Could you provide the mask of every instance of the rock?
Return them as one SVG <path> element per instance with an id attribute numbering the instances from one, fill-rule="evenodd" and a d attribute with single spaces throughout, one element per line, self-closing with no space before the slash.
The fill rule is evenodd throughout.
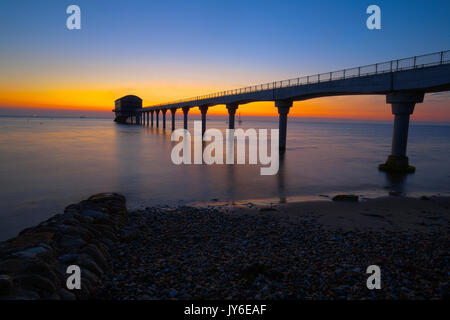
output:
<path id="1" fill-rule="evenodd" d="M 9 273 L 9 274 L 17 272 L 22 272 L 27 267 L 30 262 L 23 259 L 15 258 L 11 259 L 8 259 L 0 262 L 0 273 Z"/>
<path id="2" fill-rule="evenodd" d="M 83 216 L 79 215 L 81 216 L 77 217 L 80 221 L 80 222 L 85 223 L 94 223 L 94 221 L 95 219 L 89 216 Z"/>
<path id="3" fill-rule="evenodd" d="M 107 262 L 105 258 L 101 252 L 98 248 L 98 247 L 92 244 L 90 244 L 83 248 L 81 252 L 88 255 L 94 262 L 102 268 L 104 269 L 108 269 L 109 267 Z"/>
<path id="4" fill-rule="evenodd" d="M 87 244 L 86 243 L 83 239 L 77 237 L 64 235 L 59 242 L 59 246 L 62 248 L 67 248 L 78 249 L 83 246 Z"/>
<path id="5" fill-rule="evenodd" d="M 10 239 L 9 246 L 12 247 L 19 247 L 32 246 L 36 246 L 43 242 L 50 241 L 53 237 L 53 233 L 51 232 L 27 232 L 29 233 L 24 233 L 19 236 L 18 237 L 11 240 Z"/>
<path id="6" fill-rule="evenodd" d="M 76 203 L 78 204 L 72 204 L 66 207 L 64 211 L 64 214 L 76 214 L 80 212 L 81 208 L 80 204 Z"/>
<path id="7" fill-rule="evenodd" d="M 100 277 L 104 272 L 103 271 L 97 264 L 97 263 L 86 254 L 81 254 L 78 259 L 76 264 L 80 266 L 82 270 L 82 273 L 84 268 L 88 269 L 90 271 Z"/>
<path id="8" fill-rule="evenodd" d="M 264 208 L 260 208 L 259 211 L 263 212 L 276 211 L 277 211 L 275 208 L 271 207 L 262 207 Z"/>
<path id="9" fill-rule="evenodd" d="M 67 290 L 62 288 L 63 289 L 58 290 L 58 294 L 61 299 L 64 300 L 76 300 L 76 296 Z"/>
<path id="10" fill-rule="evenodd" d="M 17 300 L 36 300 L 40 299 L 40 295 L 36 292 L 31 290 L 27 290 L 22 288 L 17 288 L 19 289 L 14 290 L 14 299 Z"/>
<path id="11" fill-rule="evenodd" d="M 77 260 L 79 256 L 78 254 L 65 254 L 58 257 L 58 260 L 64 263 L 69 263 L 73 262 Z"/>
<path id="12" fill-rule="evenodd" d="M 90 289 L 94 288 L 99 284 L 100 280 L 100 278 L 96 275 L 87 269 L 82 269 L 81 274 L 82 289 L 87 289 L 82 287 L 87 285 Z"/>
<path id="13" fill-rule="evenodd" d="M 102 228 L 104 227 L 108 227 L 105 225 L 99 225 L 101 224 L 97 225 L 98 230 L 100 230 L 102 235 L 105 238 L 103 239 L 108 239 L 112 241 L 113 241 L 117 240 L 117 236 L 111 231 L 106 228 Z"/>
<path id="14" fill-rule="evenodd" d="M 173 289 L 171 291 L 170 289 L 169 295 L 172 299 L 173 298 L 177 296 L 178 294 L 177 290 Z"/>
<path id="15" fill-rule="evenodd" d="M 90 242 L 90 245 L 94 245 L 105 258 L 107 260 L 111 259 L 110 258 L 110 254 L 109 251 L 114 245 L 113 241 L 112 243 L 111 241 L 111 247 L 109 247 L 106 243 L 105 239 L 101 239 L 103 240 L 101 241 L 94 239 Z"/>
<path id="16" fill-rule="evenodd" d="M 14 256 L 26 259 L 33 259 L 37 257 L 42 256 L 49 254 L 49 250 L 48 249 L 41 246 L 40 247 L 36 247 L 27 249 L 19 252 L 14 253 Z"/>
<path id="17" fill-rule="evenodd" d="M 103 241 L 102 242 L 110 249 L 113 249 L 114 245 L 113 241 L 109 240 L 111 239 L 105 238 L 101 240 Z"/>
<path id="18" fill-rule="evenodd" d="M 63 221 L 63 224 L 72 226 L 76 226 L 80 223 L 79 222 L 77 219 L 73 218 L 68 218 Z"/>
<path id="19" fill-rule="evenodd" d="M 137 233 L 131 230 L 127 230 L 126 232 L 125 230 L 121 236 L 121 240 L 127 242 L 135 240 L 138 236 Z"/>
<path id="20" fill-rule="evenodd" d="M 31 274 L 37 274 L 44 277 L 49 280 L 56 285 L 57 285 L 59 281 L 53 268 L 52 268 L 47 264 L 41 261 L 37 260 L 36 260 L 27 265 L 27 266 L 24 271 L 24 273 Z"/>
<path id="21" fill-rule="evenodd" d="M 79 222 L 77 222 L 77 225 L 72 225 L 63 233 L 66 235 L 72 236 L 76 237 L 81 238 L 86 241 L 89 241 L 94 235 L 92 234 L 88 228 L 81 227 Z"/>
<path id="22" fill-rule="evenodd" d="M 356 195 L 350 194 L 348 195 L 337 195 L 332 198 L 333 201 L 342 201 L 357 202 L 359 201 L 359 197 Z"/>
<path id="23" fill-rule="evenodd" d="M 277 272 L 272 270 L 265 265 L 260 263 L 254 263 L 245 267 L 244 267 L 239 277 L 243 279 L 247 282 L 250 283 L 255 281 L 258 276 L 263 275 L 273 279 L 279 278 L 280 274 Z"/>
<path id="24" fill-rule="evenodd" d="M 101 193 L 93 195 L 89 199 L 88 197 L 88 201 L 102 201 L 100 202 L 109 201 L 116 201 L 120 202 L 125 203 L 126 201 L 125 197 L 119 194 L 115 193 Z"/>
<path id="25" fill-rule="evenodd" d="M 13 280 L 10 276 L 6 275 L 0 275 L 0 296 L 5 296 L 9 294 L 12 291 L 13 287 Z"/>
<path id="26" fill-rule="evenodd" d="M 102 212 L 94 210 L 89 209 L 87 210 L 83 210 L 81 213 L 82 215 L 90 217 L 94 219 L 94 221 L 99 219 L 104 220 L 108 220 L 109 218 L 110 217 L 106 214 Z"/>
<path id="27" fill-rule="evenodd" d="M 26 288 L 33 288 L 41 290 L 51 294 L 55 292 L 55 286 L 51 281 L 47 279 L 42 276 L 34 274 L 30 274 L 32 275 L 22 275 L 15 278 L 15 282 L 16 281 L 22 286 Z"/>

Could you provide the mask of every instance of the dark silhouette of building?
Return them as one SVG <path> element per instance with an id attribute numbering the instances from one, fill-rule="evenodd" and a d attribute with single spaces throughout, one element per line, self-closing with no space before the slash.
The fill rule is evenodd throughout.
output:
<path id="1" fill-rule="evenodd" d="M 114 121 L 120 123 L 139 123 L 141 114 L 142 104 L 142 99 L 134 95 L 128 95 L 115 100 L 115 109 L 113 110 L 116 116 Z"/>

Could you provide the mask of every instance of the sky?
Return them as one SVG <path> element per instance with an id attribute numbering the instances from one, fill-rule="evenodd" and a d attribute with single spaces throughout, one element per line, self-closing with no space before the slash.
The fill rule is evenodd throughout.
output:
<path id="1" fill-rule="evenodd" d="M 111 112 L 115 99 L 128 94 L 138 95 L 149 105 L 197 95 L 336 70 L 450 49 L 450 4 L 449 0 L 369 1 L 344 0 L 284 1 L 223 0 L 158 1 L 140 0 L 117 1 L 91 0 L 39 0 L 1 0 L 0 5 L 0 113 L 28 110 L 32 113 L 73 111 L 85 114 L 91 112 Z M 392 119 L 392 114 L 383 96 L 351 96 L 313 99 L 295 103 L 290 115 L 308 117 L 379 119 Z M 424 103 L 417 107 L 413 116 L 416 120 L 450 122 L 450 93 L 426 95 Z M 276 115 L 274 103 L 251 103 L 238 109 L 243 115 Z M 76 3 L 81 9 L 81 30 L 67 30 L 66 25 L 66 7 Z M 376 3 L 381 9 L 381 30 L 369 30 L 366 26 L 366 7 Z M 225 106 L 217 106 L 207 111 L 212 114 L 226 114 Z"/>

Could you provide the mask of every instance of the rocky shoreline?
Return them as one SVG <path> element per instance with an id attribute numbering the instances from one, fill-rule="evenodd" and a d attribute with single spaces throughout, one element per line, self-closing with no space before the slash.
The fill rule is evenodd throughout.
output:
<path id="1" fill-rule="evenodd" d="M 110 271 L 110 250 L 118 239 L 120 232 L 120 226 L 126 222 L 127 218 L 126 200 L 122 195 L 104 193 L 95 195 L 84 201 L 68 206 L 63 213 L 56 215 L 34 227 L 23 230 L 17 237 L 0 243 L 0 299 L 28 300 L 41 299 L 62 299 L 67 300 L 86 299 L 92 296 L 101 283 L 101 279 L 104 274 Z M 69 265 L 78 265 L 82 271 L 80 290 L 68 290 L 66 284 L 69 275 L 66 271 Z"/>
<path id="2" fill-rule="evenodd" d="M 221 205 L 197 207 L 187 206 L 172 207 L 162 206 L 127 212 L 125 198 L 120 195 L 106 193 L 96 195 L 77 204 L 68 206 L 64 213 L 53 217 L 35 227 L 24 230 L 16 238 L 0 243 L 0 299 L 112 299 L 116 300 L 181 299 L 441 299 L 449 297 L 449 199 L 410 199 L 392 198 L 363 203 L 306 203 L 282 205 L 270 205 L 270 207 Z M 71 264 L 79 265 L 82 271 L 82 290 L 66 290 L 66 268 Z M 366 268 L 372 264 L 379 265 L 382 271 L 382 290 L 368 290 Z"/>

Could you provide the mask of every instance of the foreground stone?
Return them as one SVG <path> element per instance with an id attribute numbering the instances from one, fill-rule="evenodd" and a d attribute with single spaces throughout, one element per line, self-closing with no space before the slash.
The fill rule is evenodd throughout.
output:
<path id="1" fill-rule="evenodd" d="M 333 201 L 346 201 L 357 202 L 359 201 L 359 197 L 356 195 L 350 194 L 348 195 L 337 195 L 332 198 Z"/>
<path id="2" fill-rule="evenodd" d="M 0 243 L 0 299 L 83 299 L 91 297 L 96 291 L 100 284 L 100 280 L 103 274 L 109 271 L 110 266 L 109 262 L 110 258 L 109 248 L 118 237 L 120 232 L 120 227 L 127 219 L 126 199 L 122 196 L 114 193 L 102 193 L 76 204 L 69 205 L 62 214 L 58 214 L 34 227 L 23 230 L 17 237 Z M 81 290 L 68 290 L 65 283 L 70 275 L 66 273 L 68 265 L 78 265 L 81 269 Z"/>

